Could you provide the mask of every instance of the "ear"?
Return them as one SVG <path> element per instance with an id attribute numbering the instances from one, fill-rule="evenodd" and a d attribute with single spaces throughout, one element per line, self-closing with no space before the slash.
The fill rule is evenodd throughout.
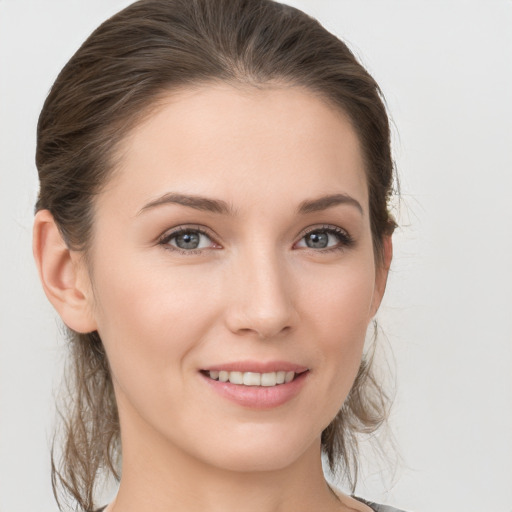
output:
<path id="1" fill-rule="evenodd" d="M 371 310 L 371 317 L 375 316 L 380 306 L 385 291 L 393 254 L 392 237 L 393 236 L 389 235 L 383 237 L 382 244 L 382 258 L 379 262 L 379 264 L 376 269 L 375 284 Z"/>
<path id="2" fill-rule="evenodd" d="M 33 232 L 33 253 L 45 294 L 56 310 L 65 324 L 76 332 L 85 333 L 96 330 L 96 325 L 92 312 L 93 297 L 90 281 L 81 254 L 68 248 L 49 210 L 39 210 L 35 217 Z"/>

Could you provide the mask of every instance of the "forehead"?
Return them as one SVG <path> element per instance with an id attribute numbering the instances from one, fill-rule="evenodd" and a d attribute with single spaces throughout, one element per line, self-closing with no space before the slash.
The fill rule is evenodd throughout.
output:
<path id="1" fill-rule="evenodd" d="M 257 88 L 250 86 L 234 87 L 225 83 L 171 93 L 162 97 L 150 115 L 132 130 L 120 145 L 118 166 L 103 196 L 118 196 L 124 207 L 140 208 L 140 204 L 168 191 L 221 197 L 239 207 L 263 199 L 267 201 L 280 200 L 298 203 L 307 197 L 338 192 L 354 195 L 363 204 L 367 204 L 367 188 L 363 159 L 358 138 L 350 122 L 344 113 L 308 90 L 290 86 Z"/>

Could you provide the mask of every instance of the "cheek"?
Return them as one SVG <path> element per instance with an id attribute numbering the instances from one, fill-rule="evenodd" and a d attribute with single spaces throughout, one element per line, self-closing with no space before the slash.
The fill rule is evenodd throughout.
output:
<path id="1" fill-rule="evenodd" d="M 371 260 L 368 265 L 352 265 L 340 270 L 337 275 L 324 280 L 317 279 L 317 287 L 309 287 L 309 293 L 305 294 L 303 300 L 307 307 L 303 309 L 303 314 L 307 315 L 311 338 L 315 340 L 314 344 L 315 358 L 320 362 L 319 366 L 323 374 L 324 395 L 330 397 L 330 415 L 334 415 L 341 406 L 349 391 L 357 374 L 360 364 L 369 323 L 371 319 L 371 308 L 374 290 L 374 274 Z"/>
<path id="2" fill-rule="evenodd" d="M 354 264 L 350 261 L 336 269 L 326 269 L 323 273 L 318 272 L 312 277 L 303 277 L 296 291 L 301 294 L 302 312 L 306 314 L 311 313 L 311 319 L 319 330 L 324 333 L 323 339 L 338 340 L 338 345 L 347 343 L 351 340 L 359 339 L 366 329 L 371 318 L 372 305 L 375 285 L 375 273 L 373 262 L 368 258 L 353 257 L 358 264 Z M 312 276 L 311 272 L 303 274 L 307 276 Z"/>
<path id="3" fill-rule="evenodd" d="M 150 380 L 158 378 L 177 366 L 181 365 L 189 352 L 198 344 L 217 315 L 216 306 L 215 287 L 202 286 L 201 277 L 187 269 L 164 268 L 154 263 L 150 266 L 136 258 L 131 260 L 117 260 L 117 266 L 98 266 L 95 276 L 96 313 L 98 330 L 106 349 L 114 378 L 121 384 L 137 371 L 139 387 L 150 386 Z"/>

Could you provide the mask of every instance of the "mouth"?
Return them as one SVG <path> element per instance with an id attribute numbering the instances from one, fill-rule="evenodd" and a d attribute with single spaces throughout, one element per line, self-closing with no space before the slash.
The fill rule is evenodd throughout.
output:
<path id="1" fill-rule="evenodd" d="M 281 406 L 293 400 L 307 384 L 311 370 L 307 367 L 285 362 L 268 362 L 243 361 L 239 362 L 214 366 L 199 371 L 203 381 L 212 390 L 224 398 L 240 406 L 251 409 L 269 409 Z"/>
<path id="2" fill-rule="evenodd" d="M 274 387 L 290 383 L 308 371 L 308 370 L 297 371 L 299 372 L 282 370 L 262 373 L 245 371 L 209 370 L 202 370 L 201 373 L 211 380 L 217 381 L 225 383 L 228 382 L 236 385 L 247 386 Z"/>

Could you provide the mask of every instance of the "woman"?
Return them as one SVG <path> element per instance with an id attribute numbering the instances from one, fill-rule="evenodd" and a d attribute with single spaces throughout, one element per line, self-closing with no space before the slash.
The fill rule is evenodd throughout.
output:
<path id="1" fill-rule="evenodd" d="M 392 253 L 393 220 L 387 208 L 393 181 L 388 121 L 377 85 L 342 43 L 301 11 L 267 0 L 142 0 L 100 25 L 62 70 L 45 103 L 38 124 L 37 164 L 41 183 L 34 229 L 34 254 L 45 292 L 69 330 L 74 376 L 65 424 L 62 457 L 54 457 L 53 478 L 57 500 L 61 489 L 84 510 L 94 510 L 100 472 L 106 470 L 121 478 L 117 496 L 105 512 L 222 510 L 295 511 L 390 510 L 332 489 L 325 481 L 320 457 L 325 452 L 332 470 L 340 469 L 354 486 L 357 469 L 357 433 L 374 431 L 386 418 L 386 400 L 363 353 L 366 332 L 382 300 Z"/>

